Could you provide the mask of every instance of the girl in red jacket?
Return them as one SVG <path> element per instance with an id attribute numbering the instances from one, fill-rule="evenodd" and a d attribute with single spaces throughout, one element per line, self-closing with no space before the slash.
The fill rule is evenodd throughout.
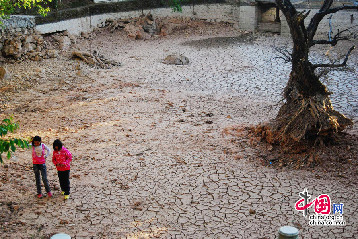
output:
<path id="1" fill-rule="evenodd" d="M 32 150 L 33 168 L 35 175 L 37 190 L 37 196 L 38 198 L 42 198 L 43 196 L 41 192 L 41 182 L 40 175 L 41 173 L 43 183 L 48 197 L 52 197 L 52 195 L 47 178 L 46 162 L 46 158 L 50 155 L 50 150 L 45 144 L 41 143 L 41 137 L 37 136 L 35 136 L 32 141 Z"/>
<path id="2" fill-rule="evenodd" d="M 58 175 L 61 189 L 62 190 L 61 194 L 63 194 L 65 200 L 69 199 L 70 191 L 70 182 L 69 178 L 70 170 L 70 163 L 72 160 L 72 155 L 69 150 L 64 147 L 63 146 L 62 142 L 58 139 L 56 139 L 53 143 L 53 150 L 54 148 L 53 156 L 52 160 L 58 171 Z"/>

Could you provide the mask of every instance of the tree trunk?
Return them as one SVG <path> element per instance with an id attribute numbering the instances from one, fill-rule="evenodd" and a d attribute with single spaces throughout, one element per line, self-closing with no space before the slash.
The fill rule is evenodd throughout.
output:
<path id="1" fill-rule="evenodd" d="M 330 93 L 315 74 L 313 66 L 308 58 L 310 43 L 304 23 L 304 17 L 297 12 L 292 5 L 288 6 L 284 9 L 278 5 L 285 15 L 289 26 L 293 42 L 292 63 L 292 70 L 287 85 L 284 90 L 285 103 L 280 109 L 276 118 L 270 128 L 271 132 L 267 138 L 267 142 L 283 144 L 302 141 L 302 139 L 315 138 L 322 136 L 331 136 L 352 124 L 352 121 L 333 109 L 329 97 Z"/>

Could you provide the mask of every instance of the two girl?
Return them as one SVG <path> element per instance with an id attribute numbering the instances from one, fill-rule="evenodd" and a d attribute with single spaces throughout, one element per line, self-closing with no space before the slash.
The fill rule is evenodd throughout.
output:
<path id="1" fill-rule="evenodd" d="M 35 175 L 36 180 L 37 192 L 37 197 L 42 198 L 43 196 L 41 192 L 41 187 L 40 172 L 42 177 L 45 188 L 48 197 L 52 197 L 52 195 L 47 178 L 46 165 L 46 159 L 50 153 L 50 150 L 45 144 L 41 143 L 41 137 L 35 136 L 32 141 L 32 149 L 33 167 Z M 61 190 L 65 200 L 69 199 L 70 189 L 70 182 L 69 178 L 70 170 L 70 163 L 72 160 L 72 154 L 65 148 L 60 140 L 56 139 L 53 144 L 53 148 L 54 150 L 52 160 L 58 171 L 58 175 L 60 183 Z"/>

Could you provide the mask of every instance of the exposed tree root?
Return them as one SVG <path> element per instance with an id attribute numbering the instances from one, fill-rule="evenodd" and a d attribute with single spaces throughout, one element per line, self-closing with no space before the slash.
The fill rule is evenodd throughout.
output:
<path id="1" fill-rule="evenodd" d="M 83 61 L 89 65 L 94 67 L 98 67 L 103 69 L 107 69 L 111 68 L 115 66 L 119 66 L 122 65 L 118 62 L 114 62 L 116 61 L 106 59 L 104 56 L 98 54 L 96 51 L 92 54 L 91 54 L 84 52 L 80 52 L 74 51 L 72 54 L 72 58 L 74 59 L 78 59 Z"/>
<path id="2" fill-rule="evenodd" d="M 348 126 L 353 124 L 353 122 L 342 114 L 334 110 L 331 104 L 329 97 L 324 95 L 315 95 L 317 96 L 306 98 L 301 98 L 287 102 L 282 106 L 275 120 L 265 125 L 261 125 L 256 128 L 256 134 L 269 143 L 284 146 L 294 145 L 305 141 L 309 141 L 311 145 L 324 142 L 328 139 L 332 139 L 337 132 L 340 132 Z"/>

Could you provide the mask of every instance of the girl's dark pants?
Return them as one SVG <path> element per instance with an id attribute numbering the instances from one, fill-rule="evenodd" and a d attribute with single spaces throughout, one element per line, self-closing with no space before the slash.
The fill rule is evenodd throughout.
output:
<path id="1" fill-rule="evenodd" d="M 49 185 L 47 178 L 46 165 L 44 164 L 33 164 L 33 168 L 35 175 L 37 190 L 37 194 L 41 194 L 41 179 L 40 175 L 41 173 L 43 183 L 45 187 L 45 189 L 47 193 L 51 191 Z"/>
<path id="2" fill-rule="evenodd" d="M 65 192 L 65 195 L 69 195 L 70 193 L 70 179 L 69 181 L 70 170 L 65 170 L 67 171 L 58 171 L 58 175 L 60 184 L 61 190 Z"/>

